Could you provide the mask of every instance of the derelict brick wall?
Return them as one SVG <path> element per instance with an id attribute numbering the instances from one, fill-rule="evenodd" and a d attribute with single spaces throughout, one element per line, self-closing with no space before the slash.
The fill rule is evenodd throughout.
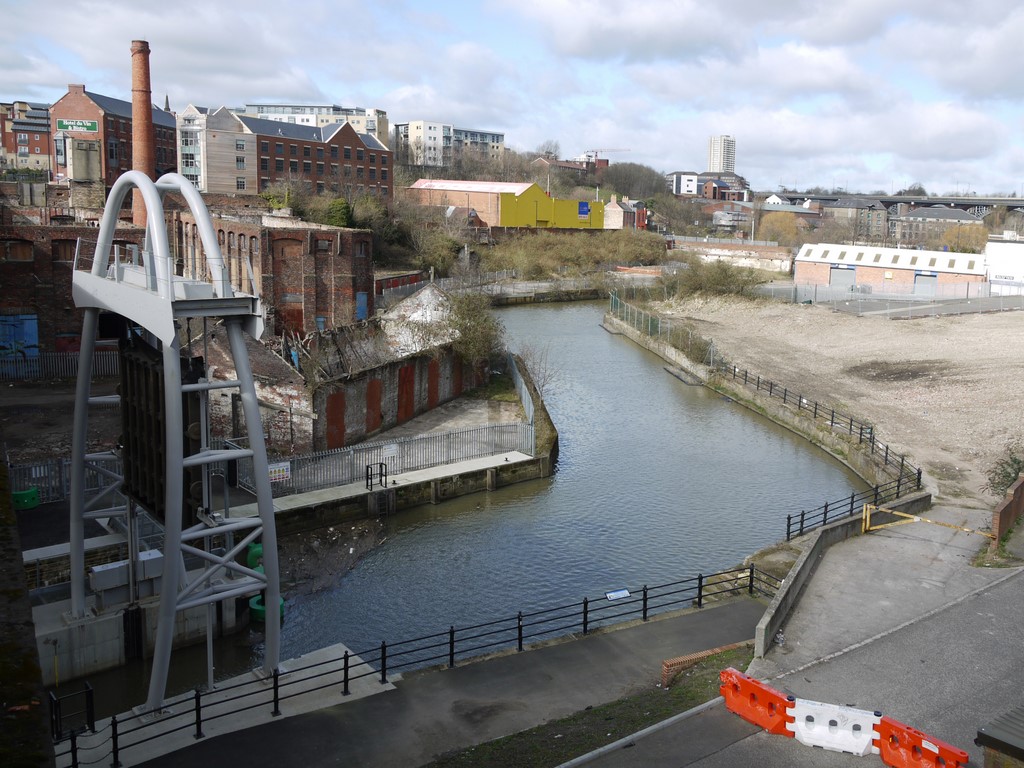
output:
<path id="1" fill-rule="evenodd" d="M 461 394 L 456 385 L 461 376 L 471 382 L 472 372 L 459 357 L 449 350 L 438 358 L 425 355 L 393 362 L 361 374 L 357 377 L 322 387 L 314 394 L 313 408 L 318 417 L 314 420 L 314 448 L 321 451 L 328 447 L 327 434 L 331 426 L 328 416 L 327 402 L 332 393 L 344 391 L 344 445 L 351 445 L 397 425 L 399 421 L 399 371 L 406 366 L 414 366 L 413 404 L 410 411 L 414 417 L 429 410 L 429 378 L 432 361 L 436 361 L 438 373 L 437 406 L 449 401 Z M 367 430 L 367 392 L 372 381 L 380 381 L 381 396 L 379 429 Z"/>
<path id="2" fill-rule="evenodd" d="M 0 314 L 33 314 L 37 315 L 40 352 L 77 351 L 83 314 L 75 308 L 72 296 L 72 268 L 77 239 L 81 238 L 83 251 L 88 252 L 90 243 L 94 243 L 99 233 L 96 228 L 80 226 L 15 225 L 0 229 L 0 241 L 18 241 L 31 245 L 32 260 L 0 260 Z M 143 230 L 118 229 L 114 242 L 142 244 Z"/>

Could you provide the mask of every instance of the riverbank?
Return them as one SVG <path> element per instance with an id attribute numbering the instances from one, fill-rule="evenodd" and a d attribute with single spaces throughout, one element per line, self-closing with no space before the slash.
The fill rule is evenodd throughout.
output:
<path id="1" fill-rule="evenodd" d="M 728 361 L 874 424 L 879 437 L 924 470 L 927 484 L 939 500 L 947 500 L 988 514 L 995 501 L 984 489 L 986 473 L 1011 439 L 1024 435 L 1024 402 L 1017 396 L 1024 367 L 1024 357 L 1014 351 L 1014 342 L 1024 331 L 1024 312 L 934 317 L 910 321 L 832 312 L 827 306 L 715 297 L 654 304 L 653 311 L 692 324 Z"/>

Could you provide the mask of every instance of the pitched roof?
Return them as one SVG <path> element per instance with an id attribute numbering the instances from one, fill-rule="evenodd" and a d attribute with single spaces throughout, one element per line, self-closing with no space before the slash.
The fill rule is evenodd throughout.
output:
<path id="1" fill-rule="evenodd" d="M 463 192 L 502 193 L 522 194 L 535 185 L 531 183 L 497 182 L 431 179 L 420 179 L 409 187 L 415 189 L 422 189 Z"/>
<path id="2" fill-rule="evenodd" d="M 86 91 L 85 95 L 89 98 L 106 113 L 120 117 L 132 118 L 132 103 L 130 102 Z M 160 109 L 152 104 L 153 123 L 166 128 L 175 129 L 176 125 L 175 117 L 171 114 Z"/>

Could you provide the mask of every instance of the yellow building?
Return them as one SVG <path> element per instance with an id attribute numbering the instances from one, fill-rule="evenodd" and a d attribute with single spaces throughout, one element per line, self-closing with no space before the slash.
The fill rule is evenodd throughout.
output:
<path id="1" fill-rule="evenodd" d="M 411 200 L 421 205 L 465 207 L 473 210 L 489 227 L 564 229 L 604 229 L 604 203 L 600 201 L 585 201 L 550 198 L 538 185 L 531 183 L 516 183 L 421 179 L 405 191 Z"/>

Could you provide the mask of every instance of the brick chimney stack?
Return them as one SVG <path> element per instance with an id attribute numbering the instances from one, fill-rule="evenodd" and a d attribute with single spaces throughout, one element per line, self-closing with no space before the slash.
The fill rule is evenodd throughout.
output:
<path id="1" fill-rule="evenodd" d="M 132 170 L 142 171 L 155 181 L 155 134 L 152 115 L 151 83 L 149 58 L 150 50 L 148 41 L 134 40 L 131 45 L 132 65 Z M 140 189 L 133 190 L 132 210 L 133 214 L 133 223 L 139 226 L 146 226 L 146 210 Z"/>

